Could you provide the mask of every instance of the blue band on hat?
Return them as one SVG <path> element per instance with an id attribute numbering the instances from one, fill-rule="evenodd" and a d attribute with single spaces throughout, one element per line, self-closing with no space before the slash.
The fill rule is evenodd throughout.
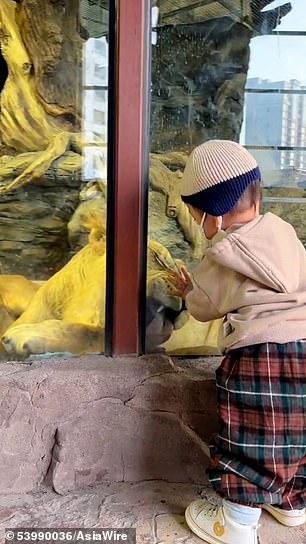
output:
<path id="1" fill-rule="evenodd" d="M 213 216 L 222 216 L 233 208 L 248 185 L 252 182 L 257 180 L 261 181 L 261 174 L 258 166 L 248 172 L 218 183 L 197 193 L 190 195 L 181 195 L 182 200 L 186 203 L 191 205 Z"/>

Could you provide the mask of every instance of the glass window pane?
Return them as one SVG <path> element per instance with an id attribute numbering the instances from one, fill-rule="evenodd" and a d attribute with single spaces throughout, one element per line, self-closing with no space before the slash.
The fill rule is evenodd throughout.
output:
<path id="1" fill-rule="evenodd" d="M 35 0 L 35 2 L 0 2 L 0 23 L 2 31 L 0 42 L 0 254 L 0 285 L 1 311 L 5 317 L 1 322 L 2 352 L 20 358 L 57 352 L 73 353 L 100 352 L 104 349 L 105 255 L 106 182 L 108 75 L 108 2 L 83 0 L 76 2 L 62 0 L 61 6 L 52 0 Z"/>
<path id="2" fill-rule="evenodd" d="M 304 192 L 306 143 L 305 139 L 306 89 L 305 55 L 306 51 L 306 5 L 304 0 L 292 0 L 291 4 L 280 0 L 264 4 L 259 1 L 224 0 L 220 1 L 169 0 L 153 3 L 159 10 L 155 20 L 152 38 L 151 139 L 149 225 L 149 256 L 155 240 L 159 243 L 158 256 L 160 264 L 158 283 L 148 276 L 148 294 L 147 345 L 150 350 L 161 348 L 170 353 L 191 354 L 216 353 L 219 320 L 201 324 L 188 315 L 181 300 L 175 298 L 170 273 L 182 260 L 191 272 L 202 256 L 201 235 L 180 199 L 180 183 L 187 156 L 194 147 L 210 139 L 228 139 L 244 143 L 258 160 L 263 174 L 264 186 L 263 211 L 271 209 L 293 224 L 304 243 L 306 236 L 306 225 L 304 219 Z M 150 260 L 148 270 L 155 268 Z"/>

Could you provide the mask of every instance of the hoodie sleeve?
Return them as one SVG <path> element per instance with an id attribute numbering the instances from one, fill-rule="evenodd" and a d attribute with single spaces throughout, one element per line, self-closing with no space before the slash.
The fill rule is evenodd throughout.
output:
<path id="1" fill-rule="evenodd" d="M 205 322 L 211 320 L 220 318 L 224 316 L 210 299 L 208 295 L 197 283 L 193 278 L 193 289 L 187 294 L 185 302 L 188 310 L 193 317 L 199 321 Z"/>

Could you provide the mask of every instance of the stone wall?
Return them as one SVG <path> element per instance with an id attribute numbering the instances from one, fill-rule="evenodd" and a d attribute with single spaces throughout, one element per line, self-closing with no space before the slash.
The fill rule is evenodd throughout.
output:
<path id="1" fill-rule="evenodd" d="M 30 364 L 2 363 L 0 369 L 1 424 L 0 429 L 0 493 L 23 493 L 37 490 L 43 485 L 48 485 L 60 494 L 86 486 L 109 482 L 133 481 L 159 479 L 168 481 L 202 483 L 205 477 L 204 472 L 208 462 L 208 439 L 217 426 L 215 394 L 214 371 L 218 357 L 205 362 L 198 360 L 175 363 L 168 357 L 161 355 L 138 358 L 107 358 L 100 356 L 77 358 L 55 358 Z"/>

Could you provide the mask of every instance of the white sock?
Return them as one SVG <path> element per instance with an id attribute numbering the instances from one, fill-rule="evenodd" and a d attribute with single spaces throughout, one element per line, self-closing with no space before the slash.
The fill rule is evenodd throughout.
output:
<path id="1" fill-rule="evenodd" d="M 234 521 L 241 524 L 246 525 L 256 525 L 258 522 L 262 511 L 261 508 L 251 507 L 237 503 L 236 503 L 223 499 L 223 507 L 227 515 Z"/>

